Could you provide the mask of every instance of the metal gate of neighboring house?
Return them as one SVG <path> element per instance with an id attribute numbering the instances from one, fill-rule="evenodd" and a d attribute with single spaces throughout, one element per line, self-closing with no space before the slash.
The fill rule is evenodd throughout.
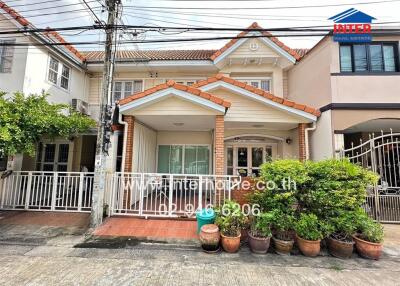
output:
<path id="1" fill-rule="evenodd" d="M 343 158 L 347 157 L 351 162 L 359 164 L 365 168 L 375 172 L 380 175 L 380 179 L 377 185 L 367 190 L 367 196 L 364 208 L 371 217 L 379 221 L 383 222 L 400 223 L 400 137 L 400 133 L 395 133 L 391 132 L 387 134 L 382 133 L 379 137 L 375 137 L 371 135 L 369 140 L 361 143 L 354 147 L 353 143 L 351 148 L 339 151 L 339 157 Z"/>
<path id="2" fill-rule="evenodd" d="M 105 199 L 108 206 L 109 215 L 135 216 L 148 217 L 177 217 L 186 218 L 195 217 L 195 212 L 199 209 L 213 206 L 225 200 L 231 198 L 231 190 L 239 184 L 240 178 L 236 176 L 193 175 L 146 173 L 117 173 L 112 174 L 108 182 L 106 195 Z"/>

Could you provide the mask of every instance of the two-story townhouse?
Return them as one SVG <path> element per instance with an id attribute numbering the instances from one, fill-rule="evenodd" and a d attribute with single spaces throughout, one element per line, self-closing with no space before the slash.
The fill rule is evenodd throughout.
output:
<path id="1" fill-rule="evenodd" d="M 306 158 L 307 125 L 317 121 L 319 111 L 311 107 L 288 100 L 288 72 L 303 55 L 305 51 L 291 49 L 270 34 L 257 31 L 260 27 L 255 23 L 248 28 L 256 30 L 239 33 L 239 37 L 246 36 L 264 36 L 260 38 L 237 38 L 232 40 L 219 50 L 124 51 L 117 52 L 113 91 L 113 100 L 119 108 L 121 131 L 116 131 L 108 169 L 113 171 L 188 174 L 229 174 L 256 175 L 261 164 L 270 158 Z M 89 102 L 96 110 L 99 103 L 103 52 L 90 52 L 85 54 L 90 79 Z"/>
<path id="2" fill-rule="evenodd" d="M 399 36 L 390 36 L 375 32 L 371 43 L 341 43 L 335 42 L 332 35 L 327 35 L 302 58 L 288 73 L 288 93 L 289 99 L 302 101 L 306 104 L 311 104 L 321 110 L 321 115 L 316 125 L 316 129 L 310 134 L 310 141 L 311 159 L 318 160 L 325 158 L 333 157 L 339 150 L 351 148 L 352 142 L 356 146 L 368 140 L 370 135 L 376 136 L 392 131 L 400 131 L 400 107 Z M 380 156 L 388 156 L 387 150 L 393 147 L 381 145 Z M 360 149 L 353 151 L 360 153 L 367 152 Z M 393 138 L 388 137 L 383 140 L 389 139 L 392 143 Z"/>
<path id="3" fill-rule="evenodd" d="M 9 94 L 20 92 L 27 94 L 39 94 L 43 92 L 49 94 L 48 101 L 56 103 L 75 104 L 78 108 L 88 101 L 89 82 L 83 55 L 72 46 L 67 43 L 57 32 L 49 30 L 45 32 L 5 34 L 0 35 L 0 43 L 22 44 L 18 46 L 0 46 L 0 90 Z M 96 138 L 95 133 L 79 136 L 73 140 L 59 139 L 50 140 L 45 138 L 39 143 L 35 158 L 19 155 L 9 159 L 14 170 L 61 171 L 80 171 L 82 166 L 94 166 L 94 149 Z M 35 26 L 3 2 L 0 1 L 0 31 L 28 30 L 35 29 Z M 65 45 L 45 45 L 49 43 L 65 43 Z"/>

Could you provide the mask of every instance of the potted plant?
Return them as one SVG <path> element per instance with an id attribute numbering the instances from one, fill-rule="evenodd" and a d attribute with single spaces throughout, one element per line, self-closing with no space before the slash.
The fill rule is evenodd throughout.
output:
<path id="1" fill-rule="evenodd" d="M 369 218 L 366 214 L 361 214 L 357 220 L 358 226 L 358 231 L 353 237 L 355 244 L 356 249 L 359 255 L 365 258 L 377 260 L 381 257 L 382 253 L 383 245 L 382 245 L 384 234 L 382 225 Z"/>
<path id="2" fill-rule="evenodd" d="M 355 221 L 354 211 L 341 211 L 334 217 L 330 221 L 332 228 L 332 232 L 327 239 L 327 243 L 328 249 L 331 255 L 340 258 L 350 258 L 353 252 L 354 242 L 352 237 L 355 233 L 357 228 Z"/>
<path id="3" fill-rule="evenodd" d="M 314 257 L 318 255 L 320 251 L 320 244 L 321 240 L 324 236 L 324 231 L 325 227 L 315 214 L 309 214 L 301 213 L 299 220 L 295 224 L 297 244 L 301 252 L 306 256 L 310 257 Z"/>
<path id="4" fill-rule="evenodd" d="M 293 224 L 294 218 L 292 214 L 285 213 L 278 209 L 273 211 L 274 215 L 274 219 L 272 224 L 273 232 L 272 240 L 273 240 L 276 253 L 283 255 L 288 255 L 292 252 L 294 242 L 292 230 L 293 230 Z"/>
<path id="5" fill-rule="evenodd" d="M 226 252 L 233 253 L 238 251 L 240 246 L 241 229 L 242 229 L 246 219 L 242 212 L 239 204 L 233 201 L 228 200 L 224 203 L 222 207 L 216 209 L 216 217 L 215 224 L 219 227 L 221 234 L 221 243 L 223 248 Z"/>
<path id="6" fill-rule="evenodd" d="M 275 215 L 271 212 L 266 213 L 262 213 L 259 215 L 252 218 L 250 229 L 248 232 L 248 241 L 251 251 L 255 253 L 263 254 L 267 253 L 270 243 L 270 239 L 272 235 L 271 228 L 271 224 Z"/>

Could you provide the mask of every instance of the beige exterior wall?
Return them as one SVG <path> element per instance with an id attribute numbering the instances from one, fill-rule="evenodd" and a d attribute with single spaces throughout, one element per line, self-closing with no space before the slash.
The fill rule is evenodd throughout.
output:
<path id="1" fill-rule="evenodd" d="M 318 108 L 331 103 L 331 58 L 334 51 L 331 40 L 328 38 L 322 41 L 319 46 L 315 47 L 313 51 L 309 55 L 302 59 L 299 63 L 289 70 L 288 75 L 288 98 L 294 101 L 312 106 Z"/>
<path id="2" fill-rule="evenodd" d="M 336 130 L 341 131 L 358 124 L 367 121 L 375 119 L 387 118 L 400 119 L 400 112 L 397 110 L 332 110 L 332 123 Z M 387 127 L 390 128 L 390 126 Z"/>
<path id="3" fill-rule="evenodd" d="M 158 131 L 157 134 L 157 145 L 162 145 L 185 144 L 205 144 L 212 145 L 213 142 L 212 137 L 212 131 L 182 131 L 184 132 L 178 131 Z"/>
<path id="4" fill-rule="evenodd" d="M 246 98 L 246 96 L 235 94 L 222 88 L 211 92 L 216 96 L 228 101 L 232 104 L 225 116 L 225 121 L 246 122 L 279 122 L 296 123 L 301 122 L 304 120 L 289 114 L 289 113 L 277 109 L 258 102 L 252 99 Z"/>
<path id="5" fill-rule="evenodd" d="M 135 116 L 142 115 L 166 115 L 164 116 L 173 115 L 214 115 L 217 113 L 212 110 L 190 102 L 186 100 L 174 96 L 170 97 L 142 108 L 133 112 Z"/>

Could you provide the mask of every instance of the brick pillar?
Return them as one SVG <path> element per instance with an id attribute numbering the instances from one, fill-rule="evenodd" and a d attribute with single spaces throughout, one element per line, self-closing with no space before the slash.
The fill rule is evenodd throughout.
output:
<path id="1" fill-rule="evenodd" d="M 124 166 L 120 166 L 123 168 L 124 172 L 128 172 L 126 173 L 132 172 L 133 151 L 134 129 L 134 116 L 124 115 L 123 120 L 128 123 L 127 137 L 126 142 L 125 159 Z M 129 188 L 125 188 L 124 193 L 123 204 L 122 208 L 130 208 L 130 204 L 131 200 L 130 196 L 130 192 Z M 130 185 L 128 178 L 129 177 L 125 177 L 125 182 L 126 186 Z"/>
<path id="2" fill-rule="evenodd" d="M 215 121 L 215 135 L 214 133 L 215 140 L 214 145 L 215 143 L 214 149 L 215 171 L 215 175 L 224 175 L 224 116 L 222 115 L 217 115 Z"/>
<path id="3" fill-rule="evenodd" d="M 305 161 L 306 159 L 306 154 L 305 135 L 305 130 L 307 126 L 307 124 L 305 123 L 302 123 L 298 124 L 298 133 L 299 151 L 299 160 L 301 161 Z"/>
<path id="4" fill-rule="evenodd" d="M 132 172 L 133 151 L 134 129 L 134 117 L 129 115 L 123 115 L 123 120 L 128 123 L 127 139 L 126 144 L 125 162 L 123 167 L 125 172 Z"/>

